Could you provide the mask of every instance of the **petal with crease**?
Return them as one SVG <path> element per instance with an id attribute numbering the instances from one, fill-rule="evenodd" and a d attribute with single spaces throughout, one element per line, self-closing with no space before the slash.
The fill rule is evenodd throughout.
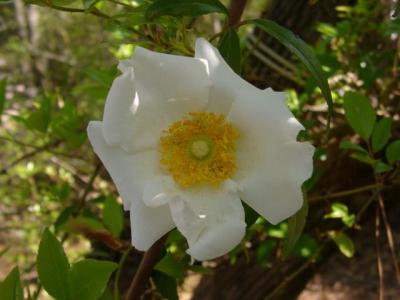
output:
<path id="1" fill-rule="evenodd" d="M 311 176 L 313 165 L 312 159 L 314 148 L 308 143 L 300 143 L 296 141 L 297 134 L 303 127 L 294 117 L 286 106 L 284 100 L 284 93 L 278 93 L 268 90 L 253 89 L 239 92 L 230 112 L 227 117 L 241 133 L 241 137 L 237 145 L 237 158 L 238 170 L 235 177 L 241 188 L 241 199 L 246 202 L 254 209 L 271 223 L 275 224 L 294 214 L 302 205 L 303 199 L 301 188 L 302 183 Z"/>
<path id="2" fill-rule="evenodd" d="M 130 211 L 132 243 L 137 250 L 145 251 L 149 249 L 156 241 L 175 227 L 175 225 L 171 217 L 168 205 L 163 205 L 155 208 L 146 206 L 143 201 L 137 201 L 132 204 Z"/>
<path id="3" fill-rule="evenodd" d="M 178 229 L 187 239 L 189 246 L 188 253 L 194 258 L 198 260 L 212 259 L 223 255 L 234 248 L 241 240 L 245 233 L 244 210 L 238 194 L 236 190 L 232 188 L 232 182 L 224 185 L 217 191 L 210 191 L 210 187 L 204 187 L 202 192 L 198 189 L 190 191 L 181 192 L 178 196 L 170 201 L 170 208 L 172 217 Z M 207 201 L 205 204 L 201 203 L 201 199 Z M 213 201 L 218 204 L 209 205 Z"/>
<path id="4" fill-rule="evenodd" d="M 87 130 L 89 139 L 93 147 L 95 152 L 103 163 L 113 180 L 123 200 L 124 207 L 127 211 L 133 202 L 142 201 L 142 197 L 143 185 L 146 179 L 152 178 L 153 176 L 161 174 L 160 172 L 158 161 L 158 153 L 155 151 L 149 151 L 136 154 L 131 154 L 127 153 L 117 146 L 111 146 L 107 144 L 102 134 L 102 122 L 96 121 L 91 121 L 88 126 Z"/>

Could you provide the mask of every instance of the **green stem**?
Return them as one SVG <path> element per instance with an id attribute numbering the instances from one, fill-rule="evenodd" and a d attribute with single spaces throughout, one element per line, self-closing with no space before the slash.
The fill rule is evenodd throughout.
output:
<path id="1" fill-rule="evenodd" d="M 116 300 L 120 300 L 119 286 L 118 288 L 121 272 L 126 260 L 130 252 L 133 248 L 131 247 L 129 247 L 123 254 L 119 262 L 118 268 L 116 274 L 114 284 L 114 299 Z"/>

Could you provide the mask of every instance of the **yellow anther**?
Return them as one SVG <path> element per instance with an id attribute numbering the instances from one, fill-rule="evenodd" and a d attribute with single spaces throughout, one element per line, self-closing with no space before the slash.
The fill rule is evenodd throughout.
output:
<path id="1" fill-rule="evenodd" d="M 193 112 L 174 123 L 166 130 L 160 140 L 161 163 L 171 174 L 175 180 L 183 187 L 188 187 L 198 184 L 218 184 L 234 175 L 236 168 L 235 143 L 239 136 L 237 130 L 229 123 L 225 119 L 223 115 L 207 112 Z"/>

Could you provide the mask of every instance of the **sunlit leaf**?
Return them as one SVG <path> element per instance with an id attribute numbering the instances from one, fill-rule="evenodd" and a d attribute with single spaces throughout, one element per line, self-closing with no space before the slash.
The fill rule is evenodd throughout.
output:
<path id="1" fill-rule="evenodd" d="M 354 254 L 355 250 L 353 242 L 349 236 L 342 232 L 330 232 L 330 235 L 338 247 L 342 254 L 349 258 L 351 258 Z"/>

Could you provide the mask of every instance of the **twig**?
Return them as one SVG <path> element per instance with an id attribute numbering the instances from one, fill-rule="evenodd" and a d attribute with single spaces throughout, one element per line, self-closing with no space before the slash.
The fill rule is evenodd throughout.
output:
<path id="1" fill-rule="evenodd" d="M 85 203 L 85 201 L 89 193 L 92 189 L 94 181 L 98 175 L 102 168 L 102 163 L 100 162 L 98 162 L 90 178 L 82 195 L 79 200 L 79 205 L 77 210 L 79 211 L 84 205 Z"/>
<path id="2" fill-rule="evenodd" d="M 230 13 L 229 26 L 234 27 L 238 25 L 240 21 L 246 5 L 247 1 L 248 0 L 232 0 L 231 2 L 230 9 Z"/>
<path id="3" fill-rule="evenodd" d="M 312 197 L 308 198 L 310 202 L 313 202 L 326 199 L 338 198 L 352 195 L 360 193 L 377 189 L 387 188 L 395 186 L 400 184 L 400 182 L 397 181 L 393 181 L 391 185 L 386 185 L 382 183 L 376 183 L 363 186 L 352 189 L 339 192 L 330 194 Z"/>
<path id="4" fill-rule="evenodd" d="M 389 222 L 387 216 L 383 199 L 381 192 L 378 197 L 378 200 L 381 213 L 384 224 L 390 250 L 393 262 L 395 268 L 396 276 L 398 283 L 400 283 L 400 278 L 399 261 L 396 253 L 396 249 L 393 236 L 391 227 Z"/>
<path id="5" fill-rule="evenodd" d="M 138 269 L 131 283 L 124 299 L 125 300 L 139 300 L 145 288 L 153 268 L 157 262 L 160 254 L 164 246 L 165 241 L 167 237 L 167 234 L 162 237 L 155 243 L 151 247 L 144 255 L 142 259 Z"/>
<path id="6" fill-rule="evenodd" d="M 379 300 L 384 300 L 384 278 L 382 262 L 381 254 L 380 249 L 380 216 L 379 207 L 378 205 L 376 210 L 375 227 L 375 232 L 377 259 L 377 267 L 379 278 Z"/>

